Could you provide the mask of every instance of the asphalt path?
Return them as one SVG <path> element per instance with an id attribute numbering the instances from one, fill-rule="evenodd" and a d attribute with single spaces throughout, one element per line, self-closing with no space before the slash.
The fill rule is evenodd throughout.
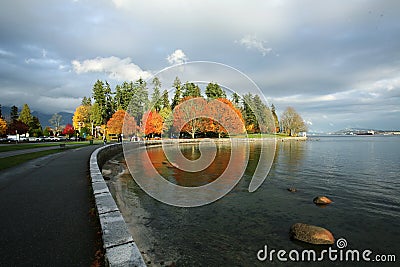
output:
<path id="1" fill-rule="evenodd" d="M 90 266 L 95 258 L 95 253 L 101 246 L 101 238 L 98 233 L 98 227 L 97 218 L 90 213 L 94 207 L 88 174 L 90 154 L 99 146 L 93 145 L 65 151 L 33 160 L 12 168 L 0 171 L 0 266 Z"/>

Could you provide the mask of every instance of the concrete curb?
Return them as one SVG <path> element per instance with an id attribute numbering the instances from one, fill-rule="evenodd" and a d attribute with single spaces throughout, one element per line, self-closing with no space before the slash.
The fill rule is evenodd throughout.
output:
<path id="1" fill-rule="evenodd" d="M 115 202 L 101 173 L 100 166 L 103 166 L 107 159 L 118 153 L 122 152 L 122 144 L 112 144 L 96 149 L 92 154 L 90 160 L 90 172 L 93 191 L 102 231 L 103 246 L 105 250 L 105 258 L 106 266 L 146 266 L 141 254 L 135 243 Z"/>

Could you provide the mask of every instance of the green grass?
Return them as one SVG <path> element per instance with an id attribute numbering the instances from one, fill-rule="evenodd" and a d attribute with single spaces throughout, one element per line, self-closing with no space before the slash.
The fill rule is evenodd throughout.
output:
<path id="1" fill-rule="evenodd" d="M 52 154 L 58 153 L 69 149 L 73 149 L 86 146 L 88 145 L 88 142 L 85 142 L 85 144 L 79 143 L 83 145 L 77 146 L 71 147 L 67 147 L 64 149 L 55 149 L 36 152 L 13 156 L 2 158 L 0 158 L 0 171 L 5 169 L 10 168 L 28 161 L 34 159 Z"/>
<path id="2" fill-rule="evenodd" d="M 41 147 L 45 147 L 58 146 L 65 143 L 67 146 L 68 148 L 68 145 L 72 145 L 79 144 L 77 145 L 84 144 L 89 144 L 89 141 L 86 141 L 82 142 L 68 142 L 48 143 L 22 143 L 18 144 L 4 145 L 0 146 L 0 152 L 4 152 L 18 150 L 31 149 Z M 94 141 L 95 144 L 101 142 Z"/>
<path id="3" fill-rule="evenodd" d="M 237 138 L 269 138 L 286 138 L 290 137 L 290 136 L 280 133 L 276 133 L 278 134 L 254 134 L 242 135 L 234 136 Z"/>

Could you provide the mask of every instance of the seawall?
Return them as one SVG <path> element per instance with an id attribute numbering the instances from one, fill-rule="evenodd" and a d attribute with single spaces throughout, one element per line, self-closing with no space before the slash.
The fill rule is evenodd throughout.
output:
<path id="1" fill-rule="evenodd" d="M 122 152 L 122 144 L 112 144 L 96 149 L 92 154 L 90 160 L 90 173 L 94 197 L 102 231 L 103 246 L 105 251 L 105 260 L 106 266 L 146 266 L 141 254 L 131 235 L 128 230 L 124 220 L 113 198 L 101 173 L 101 168 L 107 160 L 117 154 Z"/>

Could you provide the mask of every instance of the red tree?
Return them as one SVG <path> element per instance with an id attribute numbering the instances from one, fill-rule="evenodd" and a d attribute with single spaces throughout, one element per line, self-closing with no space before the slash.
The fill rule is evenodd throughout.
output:
<path id="1" fill-rule="evenodd" d="M 70 124 L 67 124 L 63 130 L 62 133 L 63 135 L 67 135 L 69 136 L 74 135 L 75 131 L 74 127 Z"/>
<path id="2" fill-rule="evenodd" d="M 142 124 L 144 128 L 144 132 L 146 136 L 149 136 L 154 137 L 154 135 L 161 135 L 163 130 L 163 117 L 156 111 L 151 111 L 147 112 L 143 115 Z"/>
<path id="3" fill-rule="evenodd" d="M 23 122 L 19 120 L 14 120 L 9 126 L 7 130 L 7 133 L 10 134 L 24 134 L 28 132 L 29 130 L 29 126 Z"/>

